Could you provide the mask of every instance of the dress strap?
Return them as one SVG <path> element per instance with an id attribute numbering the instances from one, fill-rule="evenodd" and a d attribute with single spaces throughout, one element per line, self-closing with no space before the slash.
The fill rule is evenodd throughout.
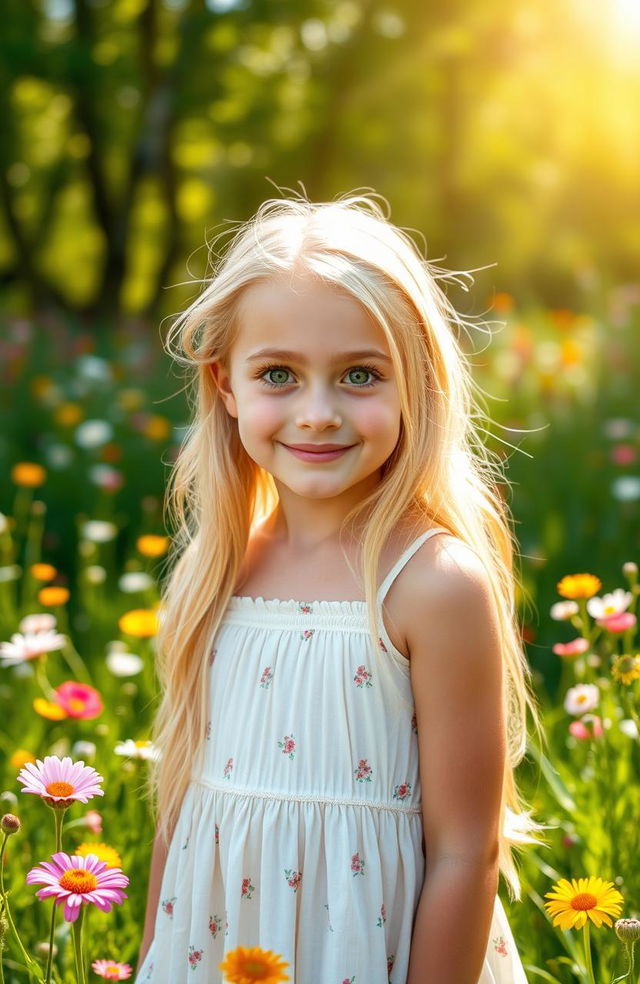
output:
<path id="1" fill-rule="evenodd" d="M 441 532 L 450 533 L 450 531 L 443 527 L 435 527 L 422 534 L 407 547 L 395 564 L 386 576 L 378 590 L 377 597 L 377 602 L 379 608 L 393 582 L 405 565 L 421 545 L 433 535 Z"/>

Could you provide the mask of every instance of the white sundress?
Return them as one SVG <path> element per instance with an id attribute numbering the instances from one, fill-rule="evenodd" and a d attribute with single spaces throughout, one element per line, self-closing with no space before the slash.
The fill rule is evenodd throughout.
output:
<path id="1" fill-rule="evenodd" d="M 233 596 L 216 635 L 210 661 L 210 711 L 202 772 L 190 781 L 167 856 L 152 941 L 134 984 L 222 984 L 219 965 L 228 951 L 240 945 L 271 949 L 290 965 L 285 970 L 293 984 L 406 984 L 413 924 L 425 873 L 416 718 L 408 707 L 403 714 L 395 709 L 372 671 L 366 602 L 282 600 Z M 497 895 L 488 946 L 479 984 L 527 984 L 502 903 Z M 400 557 L 379 588 L 377 599 L 381 650 L 388 658 L 404 695 L 413 707 L 408 660 L 392 645 L 381 615 L 381 603 L 398 573 L 427 538 L 445 529 L 435 527 L 419 536 Z"/>

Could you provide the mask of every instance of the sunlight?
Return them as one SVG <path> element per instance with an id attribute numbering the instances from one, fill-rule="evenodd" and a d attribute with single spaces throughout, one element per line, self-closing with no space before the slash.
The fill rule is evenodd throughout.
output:
<path id="1" fill-rule="evenodd" d="M 640 33 L 640 2 L 637 0 L 612 0 L 612 8 L 613 15 L 617 23 L 617 27 L 627 32 L 631 32 Z"/>

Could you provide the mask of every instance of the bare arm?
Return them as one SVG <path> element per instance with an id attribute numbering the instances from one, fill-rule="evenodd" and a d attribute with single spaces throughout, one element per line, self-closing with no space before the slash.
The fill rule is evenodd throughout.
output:
<path id="1" fill-rule="evenodd" d="M 156 913 L 159 902 L 162 881 L 168 850 L 168 845 L 160 835 L 156 832 L 151 858 L 147 902 L 143 934 L 136 971 L 137 975 L 153 939 Z"/>
<path id="2" fill-rule="evenodd" d="M 487 574 L 475 554 L 464 545 L 454 541 L 421 558 L 413 569 L 406 596 L 412 616 L 406 627 L 411 659 L 410 670 L 417 717 L 426 858 L 426 875 L 415 919 L 407 984 L 477 984 L 485 957 L 498 882 L 498 842 L 505 748 L 502 694 L 502 670 L 498 617 Z"/>

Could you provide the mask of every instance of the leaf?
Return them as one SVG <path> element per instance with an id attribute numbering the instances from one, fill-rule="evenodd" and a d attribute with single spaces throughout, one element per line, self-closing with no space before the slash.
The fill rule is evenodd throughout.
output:
<path id="1" fill-rule="evenodd" d="M 541 749 L 537 747 L 533 741 L 528 744 L 528 751 L 537 762 L 543 774 L 559 805 L 569 813 L 574 816 L 577 812 L 577 806 L 557 771 Z"/>

